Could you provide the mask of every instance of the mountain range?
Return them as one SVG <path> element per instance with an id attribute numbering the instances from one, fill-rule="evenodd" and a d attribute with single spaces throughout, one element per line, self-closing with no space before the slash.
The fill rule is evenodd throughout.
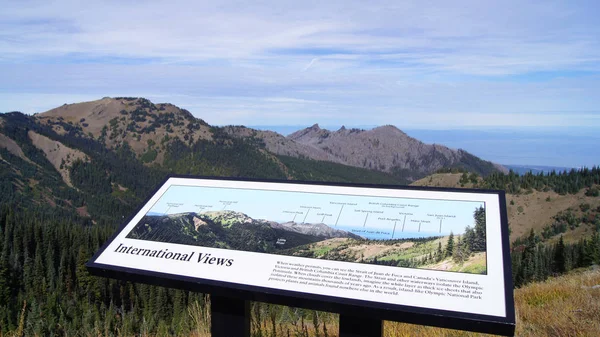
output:
<path id="1" fill-rule="evenodd" d="M 79 334 L 105 326 L 105 336 L 129 325 L 123 334 L 140 334 L 146 323 L 162 317 L 154 326 L 179 328 L 185 326 L 190 312 L 183 299 L 194 294 L 130 283 L 115 283 L 89 276 L 84 264 L 169 173 L 382 184 L 405 184 L 459 188 L 505 189 L 514 283 L 519 286 L 567 271 L 600 263 L 600 168 L 533 174 L 502 173 L 503 168 L 460 151 L 437 145 L 427 145 L 406 137 L 395 127 L 385 126 L 369 130 L 324 130 L 317 125 L 286 136 L 239 126 L 215 127 L 170 104 L 154 104 L 144 99 L 120 97 L 60 106 L 43 114 L 30 115 L 14 112 L 0 114 L 0 326 L 10 335 Z M 255 221 L 241 214 L 206 212 L 203 217 L 197 214 L 152 214 L 131 235 L 146 239 L 177 238 L 185 243 L 264 251 L 302 257 L 474 273 L 486 273 L 486 253 L 474 252 L 461 262 L 450 256 L 440 259 L 437 248 L 449 246 L 449 238 L 396 240 L 392 242 L 373 242 L 376 249 L 365 246 L 363 240 L 336 236 L 324 227 L 282 222 L 274 223 Z M 583 311 L 564 310 L 559 316 L 588 326 L 579 314 L 595 311 L 595 306 Z M 553 290 L 542 293 L 545 302 L 556 301 Z M 291 248 L 277 249 L 282 237 Z M 539 311 L 541 302 L 524 299 Z M 591 298 L 587 290 L 576 284 L 585 298 Z M 586 276 L 586 288 L 598 283 Z M 394 149 L 405 149 L 410 153 L 393 154 Z M 538 299 L 540 294 L 537 283 L 532 288 Z M 585 331 L 568 328 L 563 331 Z"/>
<path id="2" fill-rule="evenodd" d="M 0 164 L 2 171 L 0 178 L 1 202 L 20 200 L 39 205 L 43 204 L 94 219 L 107 217 L 107 209 L 127 212 L 168 173 L 203 175 L 240 176 L 249 177 L 372 183 L 405 184 L 442 169 L 460 169 L 483 175 L 506 170 L 501 166 L 478 158 L 462 150 L 454 150 L 437 144 L 429 145 L 408 136 L 394 126 L 384 126 L 368 130 L 342 128 L 336 131 L 323 130 L 317 125 L 295 132 L 287 137 L 274 132 L 257 130 L 240 126 L 214 127 L 187 111 L 170 104 L 155 104 L 144 98 L 121 97 L 105 98 L 95 101 L 63 105 L 46 112 L 30 115 L 14 112 L 0 114 Z"/>
<path id="3" fill-rule="evenodd" d="M 254 219 L 243 213 L 232 211 L 210 211 L 199 213 L 190 212 L 155 216 L 151 215 L 144 216 L 129 234 L 127 238 L 174 243 L 259 252 L 270 252 L 283 249 L 288 249 L 307 244 L 334 238 L 347 238 L 361 240 L 360 236 L 345 231 L 332 228 L 322 223 L 312 223 L 280 222 Z"/>

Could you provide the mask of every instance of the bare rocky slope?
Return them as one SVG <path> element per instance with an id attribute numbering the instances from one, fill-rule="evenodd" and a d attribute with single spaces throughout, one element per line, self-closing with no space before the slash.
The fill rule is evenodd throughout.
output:
<path id="1" fill-rule="evenodd" d="M 343 160 L 330 153 L 319 148 L 301 143 L 272 131 L 257 130 L 241 126 L 226 126 L 222 129 L 231 136 L 242 138 L 254 138 L 262 142 L 267 150 L 278 155 L 282 155 L 324 161 L 328 161 L 338 163 L 343 163 Z"/>
<path id="2" fill-rule="evenodd" d="M 287 138 L 301 144 L 324 151 L 343 164 L 393 173 L 403 173 L 411 180 L 430 174 L 442 168 L 458 167 L 482 174 L 486 174 L 503 168 L 490 162 L 484 161 L 463 150 L 454 150 L 442 145 L 434 144 L 426 144 L 408 135 L 394 126 L 388 125 L 375 128 L 371 130 L 353 129 L 347 129 L 343 127 L 336 131 L 331 131 L 321 128 L 316 124 L 310 127 L 291 134 Z"/>
<path id="3" fill-rule="evenodd" d="M 454 150 L 438 144 L 429 145 L 411 137 L 395 127 L 388 125 L 369 130 L 349 129 L 343 128 L 334 132 L 322 129 L 316 124 L 311 127 L 298 131 L 287 137 L 271 131 L 261 131 L 239 126 L 227 126 L 220 129 L 226 133 L 237 138 L 250 139 L 273 154 L 330 162 L 391 173 L 411 181 L 432 173 L 442 168 L 459 167 L 484 175 L 502 168 L 492 163 L 484 161 L 462 150 Z M 126 141 L 134 152 L 147 163 L 162 164 L 166 145 L 178 138 L 187 144 L 191 144 L 200 139 L 212 141 L 213 135 L 210 126 L 200 119 L 195 119 L 188 110 L 181 109 L 171 104 L 155 104 L 143 98 L 130 98 L 124 97 L 106 98 L 95 101 L 64 105 L 36 116 L 40 123 L 50 126 L 59 134 L 68 133 L 71 128 L 79 128 L 83 135 L 101 141 L 109 148 L 114 148 Z"/>
<path id="4" fill-rule="evenodd" d="M 308 159 L 338 163 L 351 166 L 385 172 L 404 177 L 410 181 L 415 180 L 444 168 L 461 168 L 484 175 L 497 171 L 507 172 L 506 168 L 494 163 L 482 160 L 461 149 L 455 150 L 442 145 L 435 144 L 429 145 L 409 136 L 394 126 L 388 125 L 375 128 L 371 130 L 353 129 L 347 129 L 343 127 L 336 131 L 332 131 L 320 128 L 318 123 L 310 127 L 296 132 L 286 137 L 271 131 L 261 131 L 239 126 L 224 127 L 225 132 L 233 136 L 243 138 L 253 138 L 262 142 L 267 150 L 275 154 Z"/>

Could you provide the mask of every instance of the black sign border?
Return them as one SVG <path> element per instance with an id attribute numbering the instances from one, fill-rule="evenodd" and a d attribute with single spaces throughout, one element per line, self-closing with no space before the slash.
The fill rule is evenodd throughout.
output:
<path id="1" fill-rule="evenodd" d="M 245 300 L 262 302 L 337 313 L 357 317 L 361 317 L 477 332 L 513 336 L 515 329 L 515 317 L 512 275 L 512 265 L 510 255 L 508 225 L 505 192 L 501 190 L 486 190 L 395 185 L 286 180 L 182 175 L 168 175 L 144 201 L 130 217 L 126 219 L 115 233 L 94 255 L 85 265 L 92 275 L 191 291 L 211 294 Z M 97 259 L 159 190 L 171 178 L 236 181 L 245 182 L 276 183 L 385 189 L 488 194 L 496 194 L 499 199 L 502 255 L 504 273 L 504 285 L 506 317 L 502 317 L 393 304 L 323 295 L 218 281 L 96 263 Z"/>

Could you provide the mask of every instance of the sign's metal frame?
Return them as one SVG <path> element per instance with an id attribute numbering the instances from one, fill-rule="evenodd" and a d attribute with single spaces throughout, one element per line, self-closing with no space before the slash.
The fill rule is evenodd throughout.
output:
<path id="1" fill-rule="evenodd" d="M 217 298 L 226 298 L 242 301 L 255 301 L 339 313 L 343 323 L 346 316 L 361 319 L 371 323 L 384 320 L 478 332 L 512 336 L 515 329 L 515 316 L 507 214 L 505 192 L 500 190 L 488 190 L 444 188 L 344 183 L 297 181 L 281 180 L 171 175 L 165 179 L 131 216 L 123 223 L 119 229 L 101 248 L 86 265 L 91 274 L 104 277 L 211 294 Z M 311 185 L 359 187 L 391 189 L 488 194 L 498 195 L 500 212 L 501 238 L 506 316 L 501 317 L 426 308 L 368 301 L 262 287 L 204 279 L 96 263 L 98 258 L 108 246 L 152 197 L 171 178 L 201 179 L 256 182 L 264 183 L 307 184 Z M 247 318 L 240 322 L 247 322 Z"/>

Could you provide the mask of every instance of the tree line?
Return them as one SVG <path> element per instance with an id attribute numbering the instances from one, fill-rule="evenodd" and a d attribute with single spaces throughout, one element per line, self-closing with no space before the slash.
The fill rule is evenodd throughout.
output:
<path id="1" fill-rule="evenodd" d="M 600 264 L 600 232 L 596 230 L 588 237 L 580 239 L 578 242 L 570 244 L 564 242 L 562 234 L 556 244 L 544 244 L 541 237 L 535 233 L 532 229 L 526 239 L 520 245 L 513 245 L 511 252 L 511 260 L 512 264 L 513 280 L 515 287 L 520 287 L 528 283 L 533 282 L 543 281 L 552 276 L 556 276 L 567 272 L 573 269 L 587 267 L 596 264 Z"/>

